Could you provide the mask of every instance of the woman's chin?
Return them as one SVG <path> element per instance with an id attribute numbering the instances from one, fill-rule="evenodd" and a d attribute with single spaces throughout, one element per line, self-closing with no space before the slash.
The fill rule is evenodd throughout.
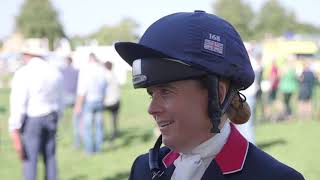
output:
<path id="1" fill-rule="evenodd" d="M 174 144 L 171 137 L 166 135 L 162 135 L 162 141 L 164 145 L 165 145 L 171 149 L 175 148 L 174 147 Z"/>

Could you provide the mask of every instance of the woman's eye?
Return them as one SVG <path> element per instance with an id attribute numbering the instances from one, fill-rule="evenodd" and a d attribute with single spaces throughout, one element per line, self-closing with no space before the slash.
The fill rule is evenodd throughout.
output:
<path id="1" fill-rule="evenodd" d="M 170 90 L 166 89 L 162 89 L 161 92 L 162 95 L 168 95 L 172 92 Z"/>

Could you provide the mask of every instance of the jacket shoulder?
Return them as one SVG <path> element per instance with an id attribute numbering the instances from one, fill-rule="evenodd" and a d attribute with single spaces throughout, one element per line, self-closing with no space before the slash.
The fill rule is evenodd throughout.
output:
<path id="1" fill-rule="evenodd" d="M 250 143 L 249 149 L 245 163 L 243 169 L 244 173 L 250 171 L 250 174 L 254 175 L 257 177 L 263 177 L 267 179 L 275 179 L 273 180 L 280 179 L 300 180 L 304 179 L 302 175 L 297 171 L 290 167 L 282 163 L 271 156 Z"/>

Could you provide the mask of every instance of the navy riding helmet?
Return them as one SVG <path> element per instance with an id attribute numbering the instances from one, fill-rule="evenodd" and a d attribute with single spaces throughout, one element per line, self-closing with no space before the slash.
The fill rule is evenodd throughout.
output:
<path id="1" fill-rule="evenodd" d="M 133 69 L 133 83 L 135 88 L 144 88 L 153 85 L 165 83 L 174 81 L 206 76 L 208 84 L 208 96 L 209 116 L 213 125 L 212 132 L 216 133 L 219 132 L 218 126 L 220 123 L 220 118 L 226 110 L 236 92 L 247 88 L 254 82 L 254 73 L 246 50 L 240 36 L 232 25 L 226 21 L 214 15 L 201 11 L 185 12 L 172 14 L 164 17 L 152 24 L 146 31 L 138 43 L 126 42 L 119 42 L 115 44 L 115 49 L 119 54 Z M 229 79 L 231 87 L 223 104 L 219 104 L 218 89 L 218 84 L 219 78 Z"/>

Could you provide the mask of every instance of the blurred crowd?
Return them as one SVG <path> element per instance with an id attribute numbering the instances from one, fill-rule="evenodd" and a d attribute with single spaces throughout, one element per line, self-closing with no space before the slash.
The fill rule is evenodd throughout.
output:
<path id="1" fill-rule="evenodd" d="M 262 61 L 263 54 L 256 50 L 259 48 L 253 44 L 245 43 L 250 58 L 251 64 L 255 73 L 255 81 L 249 88 L 242 92 L 251 109 L 251 116 L 249 121 L 242 125 L 237 126 L 240 131 L 250 142 L 254 143 L 254 124 L 268 122 L 272 122 L 300 120 L 310 120 L 315 119 L 320 120 L 320 114 L 318 102 L 315 98 L 319 97 L 319 75 L 317 75 L 316 66 L 317 60 L 307 59 L 298 59 L 292 55 L 285 57 L 278 57 L 272 54 L 271 59 L 269 59 Z"/>
<path id="2" fill-rule="evenodd" d="M 43 156 L 45 167 L 45 179 L 56 179 L 57 174 L 56 151 L 56 135 L 59 121 L 68 107 L 73 109 L 72 118 L 74 137 L 73 144 L 76 149 L 84 148 L 86 154 L 91 155 L 100 152 L 105 138 L 104 122 L 103 117 L 104 111 L 109 111 L 112 116 L 112 125 L 111 143 L 117 136 L 119 131 L 117 124 L 120 105 L 120 84 L 113 69 L 113 63 L 107 60 L 103 61 L 99 59 L 93 52 L 88 55 L 87 60 L 82 68 L 78 69 L 73 66 L 73 59 L 70 57 L 65 58 L 63 65 L 58 67 L 51 64 L 45 58 L 45 51 L 38 48 L 28 48 L 22 51 L 22 61 L 24 65 L 14 73 L 11 84 L 9 128 L 10 134 L 16 151 L 23 164 L 24 179 L 36 179 L 37 173 L 37 165 L 39 154 Z"/>
<path id="3" fill-rule="evenodd" d="M 88 62 L 79 70 L 73 66 L 73 62 L 71 57 L 66 58 L 66 65 L 60 68 L 64 78 L 63 82 L 64 102 L 65 107 L 73 107 L 73 115 L 72 119 L 74 131 L 74 144 L 75 148 L 80 148 L 83 144 L 86 153 L 91 154 L 101 151 L 101 147 L 105 136 L 103 112 L 107 111 L 111 113 L 112 124 L 111 141 L 113 141 L 117 136 L 119 132 L 117 124 L 120 105 L 120 84 L 113 69 L 113 63 L 110 61 L 105 61 L 99 60 L 97 56 L 93 53 L 88 54 Z"/>
<path id="4" fill-rule="evenodd" d="M 284 120 L 290 120 L 294 119 L 303 120 L 309 120 L 313 118 L 319 118 L 314 114 L 318 113 L 316 107 L 311 105 L 315 100 L 314 98 L 318 95 L 316 91 L 319 84 L 319 75 L 314 67 L 317 67 L 317 60 L 305 59 L 297 59 L 295 56 L 279 57 L 274 56 L 269 60 L 270 64 L 263 64 L 261 60 L 261 56 L 253 56 L 249 48 L 249 53 L 251 57 L 252 65 L 256 75 L 255 83 L 252 86 L 255 96 L 257 106 L 252 108 L 254 113 L 258 113 L 256 108 L 260 108 L 262 112 L 258 114 L 261 120 L 269 120 L 273 122 Z"/>

